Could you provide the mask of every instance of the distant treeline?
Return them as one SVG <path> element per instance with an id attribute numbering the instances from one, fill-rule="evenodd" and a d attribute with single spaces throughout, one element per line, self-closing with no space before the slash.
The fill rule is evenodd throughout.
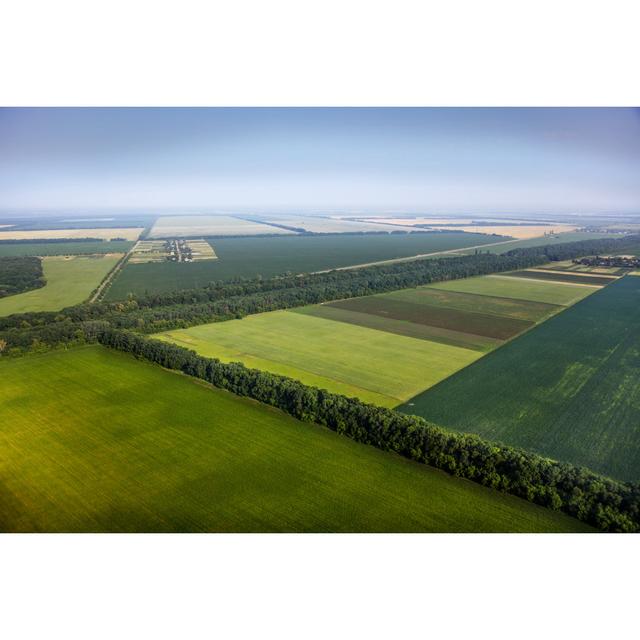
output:
<path id="1" fill-rule="evenodd" d="M 87 237 L 85 238 L 51 238 L 15 239 L 0 239 L 0 245 L 5 244 L 5 245 L 36 244 L 74 243 L 81 242 L 103 242 L 103 238 L 95 238 Z M 113 240 L 124 240 L 124 238 L 113 238 Z"/>
<path id="2" fill-rule="evenodd" d="M 34 257 L 0 257 L 0 298 L 43 287 L 46 283 L 40 258 Z"/>
<path id="3" fill-rule="evenodd" d="M 550 261 L 563 261 L 583 256 L 621 252 L 628 248 L 640 246 L 640 235 L 634 234 L 618 238 L 604 238 L 589 240 L 582 240 L 551 245 L 538 246 L 511 250 L 505 255 L 538 256 L 543 257 Z"/>
<path id="4" fill-rule="evenodd" d="M 412 460 L 432 466 L 452 474 L 568 514 L 605 531 L 640 532 L 640 485 L 618 482 L 598 475 L 586 469 L 550 460 L 524 450 L 485 441 L 476 436 L 449 432 L 418 417 L 406 415 L 312 387 L 286 377 L 248 368 L 239 363 L 225 364 L 216 359 L 199 356 L 195 352 L 128 331 L 108 329 L 97 334 L 100 343 L 211 383 L 215 386 L 278 408 L 301 420 L 325 426 L 356 441 L 399 454 Z"/>
<path id="5" fill-rule="evenodd" d="M 616 240 L 605 239 L 514 250 L 502 255 L 487 253 L 467 256 L 425 259 L 393 263 L 362 268 L 304 275 L 245 280 L 223 283 L 213 283 L 207 287 L 131 298 L 125 301 L 79 305 L 61 311 L 17 314 L 0 319 L 0 337 L 6 340 L 8 349 L 28 350 L 32 340 L 54 344 L 67 341 L 71 325 L 81 330 L 83 322 L 105 322 L 114 328 L 132 329 L 144 334 L 243 317 L 252 314 L 313 304 L 333 300 L 358 297 L 437 282 L 531 267 L 552 260 L 562 260 L 591 253 L 616 251 L 640 242 L 640 236 L 635 235 Z"/>

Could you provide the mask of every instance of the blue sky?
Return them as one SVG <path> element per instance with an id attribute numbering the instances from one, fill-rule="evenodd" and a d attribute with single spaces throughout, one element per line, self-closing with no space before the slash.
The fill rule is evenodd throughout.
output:
<path id="1" fill-rule="evenodd" d="M 52 108 L 30 109 L 0 109 L 0 209 L 4 211 L 121 209 L 229 211 L 233 210 L 382 211 L 441 213 L 640 213 L 640 109 L 432 109 L 325 108 L 303 109 L 266 108 L 222 109 L 146 108 L 126 109 Z"/>

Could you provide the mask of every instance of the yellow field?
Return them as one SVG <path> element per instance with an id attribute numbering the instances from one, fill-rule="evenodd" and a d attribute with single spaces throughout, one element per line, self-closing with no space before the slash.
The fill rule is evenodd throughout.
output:
<path id="1" fill-rule="evenodd" d="M 458 224 L 462 225 L 466 224 L 470 224 L 474 221 L 469 218 L 464 219 L 454 218 L 444 218 L 422 217 L 409 218 L 403 217 L 371 217 L 367 218 L 359 218 L 359 219 L 367 222 L 376 223 L 393 224 L 403 226 L 413 226 L 421 224 L 431 225 Z"/>
<path id="2" fill-rule="evenodd" d="M 249 221 L 231 216 L 219 215 L 187 215 L 183 216 L 162 216 L 157 219 L 149 235 L 150 239 L 161 238 L 179 238 L 187 236 L 230 236 L 273 235 L 294 234 L 294 232 L 284 229 L 280 229 L 269 225 Z"/>
<path id="3" fill-rule="evenodd" d="M 579 228 L 575 225 L 559 224 L 552 225 L 506 225 L 484 226 L 463 225 L 452 227 L 442 227 L 434 226 L 442 230 L 451 230 L 453 229 L 461 231 L 509 236 L 518 239 L 526 239 L 538 237 L 550 232 L 559 233 L 571 232 Z"/>
<path id="4" fill-rule="evenodd" d="M 0 240 L 46 239 L 75 238 L 98 238 L 108 240 L 115 238 L 123 238 L 127 240 L 136 240 L 144 228 L 113 228 L 69 229 L 37 230 L 13 231 L 4 231 L 0 232 Z"/>

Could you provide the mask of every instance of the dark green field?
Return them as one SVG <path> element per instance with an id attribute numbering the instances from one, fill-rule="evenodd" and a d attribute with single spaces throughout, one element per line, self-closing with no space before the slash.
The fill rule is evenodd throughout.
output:
<path id="1" fill-rule="evenodd" d="M 202 287 L 215 280 L 227 280 L 237 278 L 269 277 L 289 272 L 296 274 L 440 251 L 495 242 L 496 237 L 482 234 L 456 233 L 299 236 L 288 236 L 214 239 L 210 241 L 219 260 L 188 263 L 166 263 L 126 264 L 105 297 L 109 300 L 122 299 L 130 293 L 161 292 L 187 288 Z"/>
<path id="2" fill-rule="evenodd" d="M 602 286 L 607 285 L 615 280 L 615 276 L 593 275 L 584 275 L 577 273 L 570 272 L 560 273 L 555 273 L 550 271 L 534 270 L 523 270 L 523 271 L 508 272 L 509 276 L 528 278 L 539 280 L 546 280 L 579 284 L 584 284 L 592 286 Z"/>
<path id="3" fill-rule="evenodd" d="M 640 481 L 640 298 L 640 276 L 627 276 L 616 281 L 530 331 L 479 360 L 403 405 L 400 410 L 419 415 L 455 430 L 473 432 L 490 439 L 528 448 L 547 456 L 581 465 L 618 479 Z"/>
<path id="4" fill-rule="evenodd" d="M 485 352 L 499 345 L 502 341 L 491 338 L 410 321 L 403 319 L 394 319 L 374 314 L 351 310 L 328 304 L 320 304 L 290 310 L 295 313 L 304 314 L 337 321 L 424 340 L 430 340 L 444 344 Z"/>
<path id="5" fill-rule="evenodd" d="M 16 243 L 0 242 L 0 257 L 9 256 L 45 256 L 68 255 L 102 254 L 113 253 L 125 253 L 135 244 L 131 241 L 92 241 L 88 242 L 67 242 L 45 243 Z"/>
<path id="6" fill-rule="evenodd" d="M 494 315 L 535 322 L 539 321 L 561 310 L 559 305 L 520 299 L 500 297 L 450 291 L 425 286 L 412 289 L 405 289 L 385 294 L 388 299 L 407 301 L 417 305 L 438 306 L 464 311 Z"/>
<path id="7" fill-rule="evenodd" d="M 375 315 L 381 317 L 401 320 L 502 340 L 507 339 L 525 330 L 533 325 L 532 321 L 461 310 L 436 305 L 418 304 L 408 301 L 391 298 L 384 295 L 377 295 L 334 302 L 327 305 L 342 309 Z"/>
<path id="8" fill-rule="evenodd" d="M 590 528 L 568 517 L 343 438 L 326 429 L 292 419 L 278 411 L 97 346 L 1 361 L 2 399 L 0 413 L 0 531 L 256 531 L 586 531 Z"/>

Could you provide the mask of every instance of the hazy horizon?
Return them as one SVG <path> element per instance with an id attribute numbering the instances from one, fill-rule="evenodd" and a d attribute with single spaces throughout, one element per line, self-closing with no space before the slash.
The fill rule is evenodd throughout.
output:
<path id="1" fill-rule="evenodd" d="M 640 214 L 640 110 L 623 108 L 307 108 L 98 108 L 6 108 L 0 110 L 0 211 L 5 217 L 67 213 L 206 213 L 287 212 L 360 214 L 379 213 L 498 215 Z"/>

